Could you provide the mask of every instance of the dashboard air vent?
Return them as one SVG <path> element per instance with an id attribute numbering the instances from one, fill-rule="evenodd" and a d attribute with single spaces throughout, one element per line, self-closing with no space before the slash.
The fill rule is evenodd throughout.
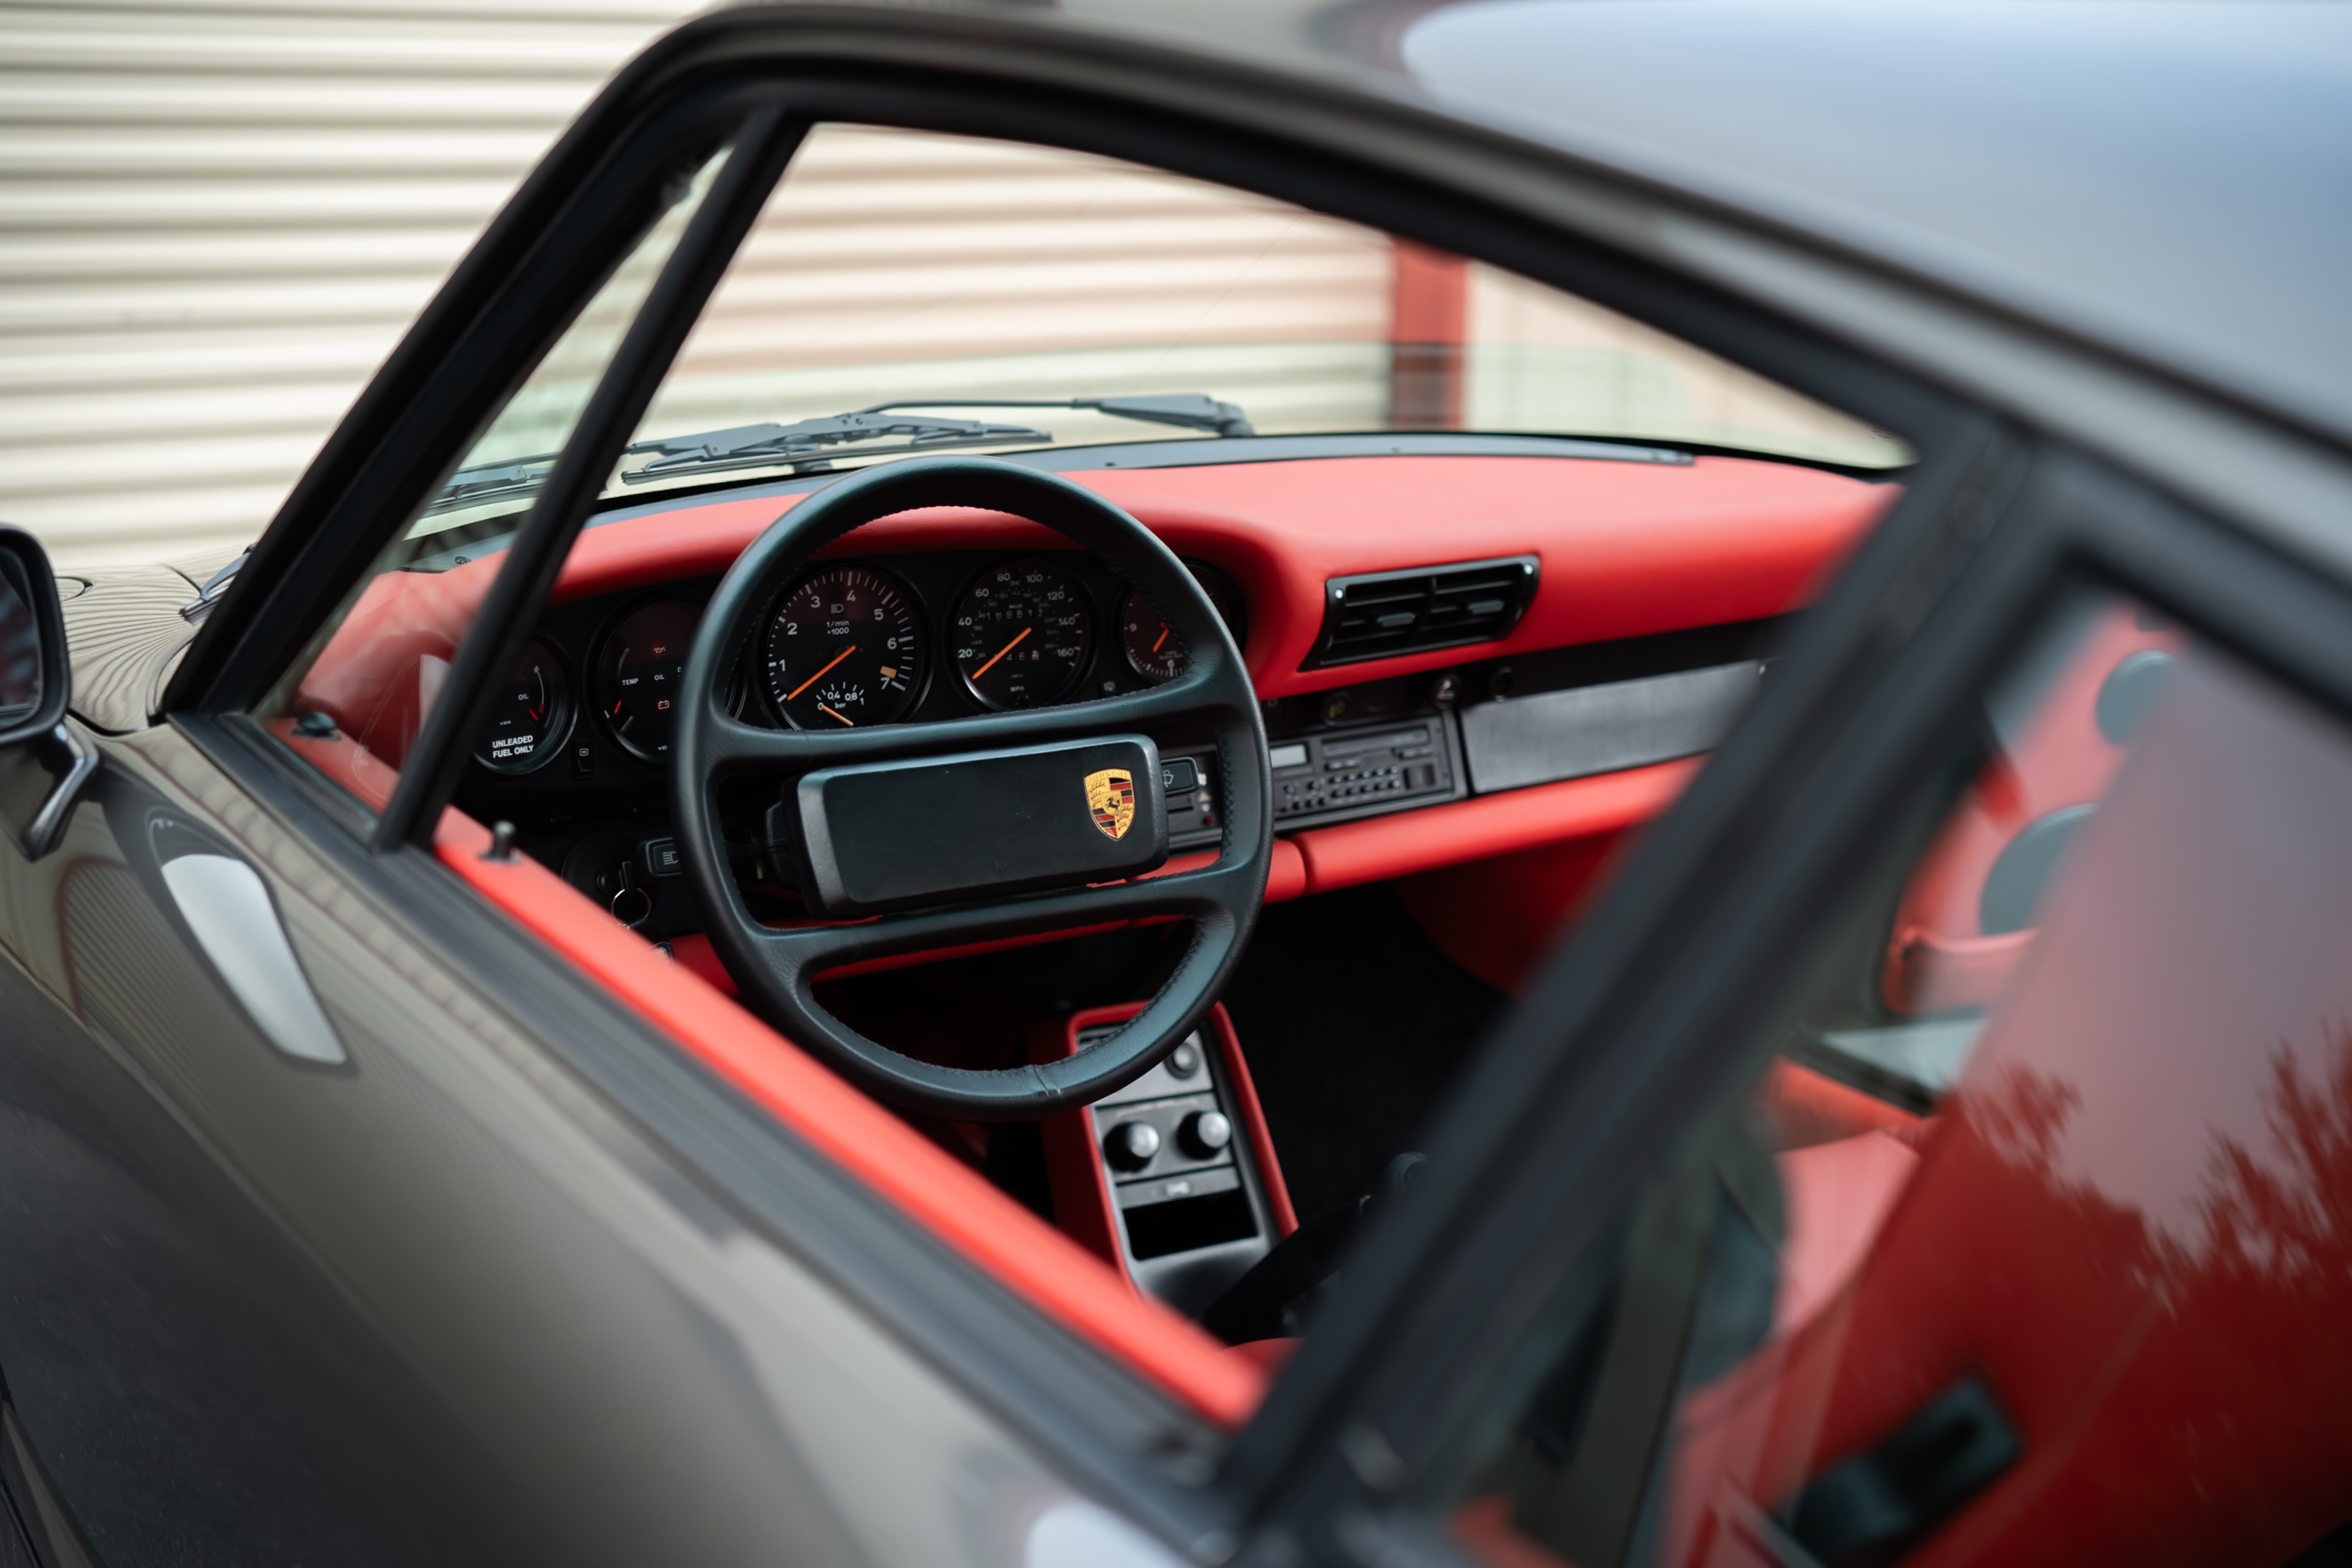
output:
<path id="1" fill-rule="evenodd" d="M 1489 642 L 1507 636 L 1532 601 L 1538 576 L 1535 556 L 1503 559 L 1328 579 L 1322 632 L 1302 668 L 1311 669 L 1417 652 Z"/>

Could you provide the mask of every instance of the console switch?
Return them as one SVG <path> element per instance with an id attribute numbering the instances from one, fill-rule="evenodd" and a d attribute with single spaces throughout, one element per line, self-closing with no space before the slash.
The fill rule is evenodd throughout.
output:
<path id="1" fill-rule="evenodd" d="M 1213 1110 L 1193 1113 L 1186 1117 L 1180 1127 L 1179 1140 L 1187 1153 L 1202 1159 L 1223 1152 L 1232 1142 L 1232 1128 L 1229 1119 L 1221 1113 Z"/>
<path id="2" fill-rule="evenodd" d="M 1105 1156 L 1115 1168 L 1126 1171 L 1139 1171 L 1150 1164 L 1161 1147 L 1160 1134 L 1148 1121 L 1126 1121 L 1114 1126 L 1105 1139 Z"/>

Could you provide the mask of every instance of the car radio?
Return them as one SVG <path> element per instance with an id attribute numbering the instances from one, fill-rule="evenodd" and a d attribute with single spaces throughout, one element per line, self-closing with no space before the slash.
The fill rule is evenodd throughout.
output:
<path id="1" fill-rule="evenodd" d="M 1269 733 L 1269 754 L 1276 823 L 1280 830 L 1339 821 L 1461 797 L 1467 793 L 1458 721 L 1449 706 L 1347 727 L 1319 727 L 1288 735 Z M 1213 845 L 1222 836 L 1213 750 L 1176 750 L 1163 744 L 1162 781 L 1171 849 L 1181 851 Z"/>
<path id="2" fill-rule="evenodd" d="M 1269 744 L 1276 823 L 1340 821 L 1461 794 L 1459 744 L 1452 714 L 1443 710 L 1418 716 L 1348 728 L 1318 731 Z"/>

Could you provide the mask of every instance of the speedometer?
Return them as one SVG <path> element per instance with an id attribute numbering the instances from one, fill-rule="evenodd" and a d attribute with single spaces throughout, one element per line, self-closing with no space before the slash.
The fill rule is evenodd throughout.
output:
<path id="1" fill-rule="evenodd" d="M 953 660 L 969 690 L 992 709 L 1024 708 L 1050 704 L 1064 695 L 1084 673 L 1091 644 L 1091 618 L 1085 591 L 1068 570 L 1046 558 L 1033 558 L 1003 564 L 985 573 L 967 590 L 952 622 Z"/>
<path id="2" fill-rule="evenodd" d="M 762 652 L 762 673 L 771 705 L 788 723 L 802 728 L 852 727 L 891 721 L 902 716 L 919 691 L 926 658 L 923 632 L 912 596 L 879 570 L 862 564 L 824 568 L 804 579 L 780 598 L 771 614 Z"/>

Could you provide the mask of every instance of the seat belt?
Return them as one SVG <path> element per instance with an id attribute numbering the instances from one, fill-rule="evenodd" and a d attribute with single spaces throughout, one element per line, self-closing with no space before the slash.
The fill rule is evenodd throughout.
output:
<path id="1" fill-rule="evenodd" d="M 1727 1208 L 1777 1258 L 1785 1228 L 1771 1157 L 1734 1112 L 1732 1122 L 1710 1140 L 1710 1153 L 1648 1200 L 1630 1236 L 1606 1352 L 1572 1461 L 1519 1511 L 1521 1527 L 1582 1568 L 1616 1568 L 1634 1540 L 1685 1376 L 1693 1328 Z"/>

